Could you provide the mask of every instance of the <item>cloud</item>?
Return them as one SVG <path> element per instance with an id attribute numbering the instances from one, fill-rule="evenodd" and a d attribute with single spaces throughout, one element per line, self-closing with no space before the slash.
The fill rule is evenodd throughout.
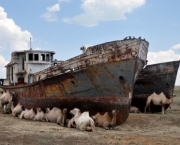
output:
<path id="1" fill-rule="evenodd" d="M 51 7 L 47 7 L 48 12 L 55 12 L 60 10 L 60 8 L 59 4 L 56 4 Z"/>
<path id="2" fill-rule="evenodd" d="M 6 76 L 6 70 L 5 65 L 8 64 L 8 63 L 2 55 L 0 55 L 0 74 L 1 78 L 5 78 Z"/>
<path id="3" fill-rule="evenodd" d="M 60 9 L 60 3 L 64 2 L 68 2 L 71 0 L 59 0 L 58 3 L 50 7 L 48 7 L 46 8 L 47 12 L 40 16 L 43 18 L 47 21 L 51 22 L 59 20 L 58 19 L 58 17 L 57 12 L 60 11 L 61 7 Z"/>
<path id="4" fill-rule="evenodd" d="M 47 12 L 40 16 L 42 17 L 47 21 L 57 21 L 58 20 L 58 16 L 57 16 L 56 12 L 60 10 L 60 8 L 59 4 L 56 4 L 51 7 L 48 7 L 46 8 Z"/>
<path id="5" fill-rule="evenodd" d="M 171 61 L 180 60 L 180 54 L 176 54 L 173 50 L 169 49 L 171 50 L 164 51 L 152 52 L 148 52 L 148 58 L 147 56 L 148 62 L 148 64 L 152 64 L 156 63 L 165 62 Z"/>
<path id="6" fill-rule="evenodd" d="M 126 19 L 125 13 L 131 13 L 133 10 L 142 6 L 145 4 L 146 0 L 105 0 L 82 0 L 82 3 L 81 8 L 83 9 L 84 13 L 75 16 L 71 18 L 63 18 L 63 21 L 67 23 L 74 23 L 85 26 L 90 27 L 97 25 L 100 21 L 104 21 L 121 20 Z"/>
<path id="7" fill-rule="evenodd" d="M 26 30 L 22 31 L 20 27 L 15 24 L 13 20 L 7 17 L 7 13 L 5 12 L 3 7 L 0 7 L 0 52 L 5 51 L 3 50 L 10 49 L 12 51 L 18 50 L 22 50 L 29 49 L 29 43 L 31 35 L 31 33 Z"/>
<path id="8" fill-rule="evenodd" d="M 171 48 L 171 49 L 176 50 L 180 50 L 180 44 L 177 44 L 172 47 Z"/>
<path id="9" fill-rule="evenodd" d="M 5 12 L 3 7 L 0 6 L 0 52 L 7 51 L 11 50 L 9 51 L 24 50 L 29 49 L 29 43 L 31 35 L 31 33 L 26 30 L 23 31 L 19 26 L 17 26 L 13 20 L 7 17 L 7 13 Z M 8 64 L 8 63 L 2 55 L 0 55 L 0 77 L 5 77 L 6 71 L 4 66 Z"/>
<path id="10" fill-rule="evenodd" d="M 180 60 L 180 54 L 176 54 L 172 49 L 168 49 L 170 50 L 164 51 L 152 52 L 148 52 L 147 61 L 148 59 L 148 64 L 153 64 L 165 62 L 172 61 L 176 61 Z M 176 85 L 180 85 L 180 67 L 179 69 L 176 80 Z"/>

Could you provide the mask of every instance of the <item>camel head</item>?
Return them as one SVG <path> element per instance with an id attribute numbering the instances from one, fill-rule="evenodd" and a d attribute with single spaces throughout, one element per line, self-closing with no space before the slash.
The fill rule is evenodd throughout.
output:
<path id="1" fill-rule="evenodd" d="M 46 113 L 50 112 L 50 108 L 46 108 Z"/>
<path id="2" fill-rule="evenodd" d="M 62 114 L 67 114 L 67 109 L 65 107 L 62 112 L 64 113 Z"/>
<path id="3" fill-rule="evenodd" d="M 94 120 L 95 124 L 96 126 L 98 122 L 98 118 L 96 116 L 92 116 L 90 117 Z"/>
<path id="4" fill-rule="evenodd" d="M 74 116 L 79 114 L 80 112 L 81 111 L 77 108 L 74 108 L 74 109 L 70 111 L 70 115 L 71 114 Z"/>
<path id="5" fill-rule="evenodd" d="M 41 112 L 41 108 L 37 107 L 39 108 L 36 108 L 37 113 L 38 112 Z"/>
<path id="6" fill-rule="evenodd" d="M 112 110 L 112 114 L 114 115 L 118 115 L 116 114 L 120 111 L 116 110 Z"/>

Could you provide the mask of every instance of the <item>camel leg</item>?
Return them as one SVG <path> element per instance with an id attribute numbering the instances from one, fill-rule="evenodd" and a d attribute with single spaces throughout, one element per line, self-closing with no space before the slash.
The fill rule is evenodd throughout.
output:
<path id="1" fill-rule="evenodd" d="M 149 105 L 150 105 L 151 101 L 151 100 L 148 96 L 146 103 L 146 105 L 144 109 L 144 113 L 146 113 L 146 110 Z"/>
<path id="2" fill-rule="evenodd" d="M 151 113 L 151 112 L 150 108 L 151 104 L 149 104 L 149 109 L 148 109 L 150 113 Z"/>
<path id="3" fill-rule="evenodd" d="M 106 123 L 105 125 L 105 122 L 102 126 L 102 128 L 107 129 L 105 130 L 109 130 L 109 129 L 108 125 L 110 125 Z"/>
<path id="4" fill-rule="evenodd" d="M 82 123 L 79 128 L 79 130 L 84 131 L 86 130 L 84 123 Z"/>
<path id="5" fill-rule="evenodd" d="M 79 128 L 81 131 L 93 131 L 94 129 L 92 127 L 88 126 L 87 125 L 84 121 Z"/>
<path id="6" fill-rule="evenodd" d="M 145 108 L 144 109 L 144 113 L 146 113 L 146 110 L 149 105 L 150 104 L 146 104 Z"/>
<path id="7" fill-rule="evenodd" d="M 69 120 L 68 125 L 67 124 L 68 128 L 71 128 L 71 126 L 75 128 L 76 128 L 76 123 L 75 125 L 74 119 L 70 119 L 72 120 Z"/>
<path id="8" fill-rule="evenodd" d="M 164 114 L 164 105 L 162 105 L 162 114 Z"/>
<path id="9" fill-rule="evenodd" d="M 93 127 L 88 126 L 84 129 L 87 131 L 94 131 Z"/>

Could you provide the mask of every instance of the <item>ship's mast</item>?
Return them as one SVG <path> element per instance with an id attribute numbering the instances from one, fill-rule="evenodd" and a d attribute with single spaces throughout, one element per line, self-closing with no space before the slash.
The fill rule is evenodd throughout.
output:
<path id="1" fill-rule="evenodd" d="M 32 50 L 31 45 L 31 36 L 30 39 L 30 50 Z"/>

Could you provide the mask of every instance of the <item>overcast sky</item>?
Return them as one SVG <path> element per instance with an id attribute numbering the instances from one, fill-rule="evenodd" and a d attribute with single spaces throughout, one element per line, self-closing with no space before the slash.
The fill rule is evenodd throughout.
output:
<path id="1" fill-rule="evenodd" d="M 4 66 L 10 61 L 12 51 L 29 49 L 29 44 L 30 36 L 32 39 L 32 49 L 50 50 L 56 52 L 55 57 L 58 60 L 65 60 L 78 55 L 81 54 L 80 47 L 83 45 L 94 45 L 110 41 L 123 39 L 127 36 L 132 36 L 145 38 L 149 42 L 148 63 L 149 64 L 180 60 L 180 7 L 180 0 L 100 0 L 11 0 L 13 1 L 0 0 L 0 78 L 6 78 L 6 71 Z M 180 85 L 180 68 L 178 74 L 176 81 L 176 85 Z"/>

